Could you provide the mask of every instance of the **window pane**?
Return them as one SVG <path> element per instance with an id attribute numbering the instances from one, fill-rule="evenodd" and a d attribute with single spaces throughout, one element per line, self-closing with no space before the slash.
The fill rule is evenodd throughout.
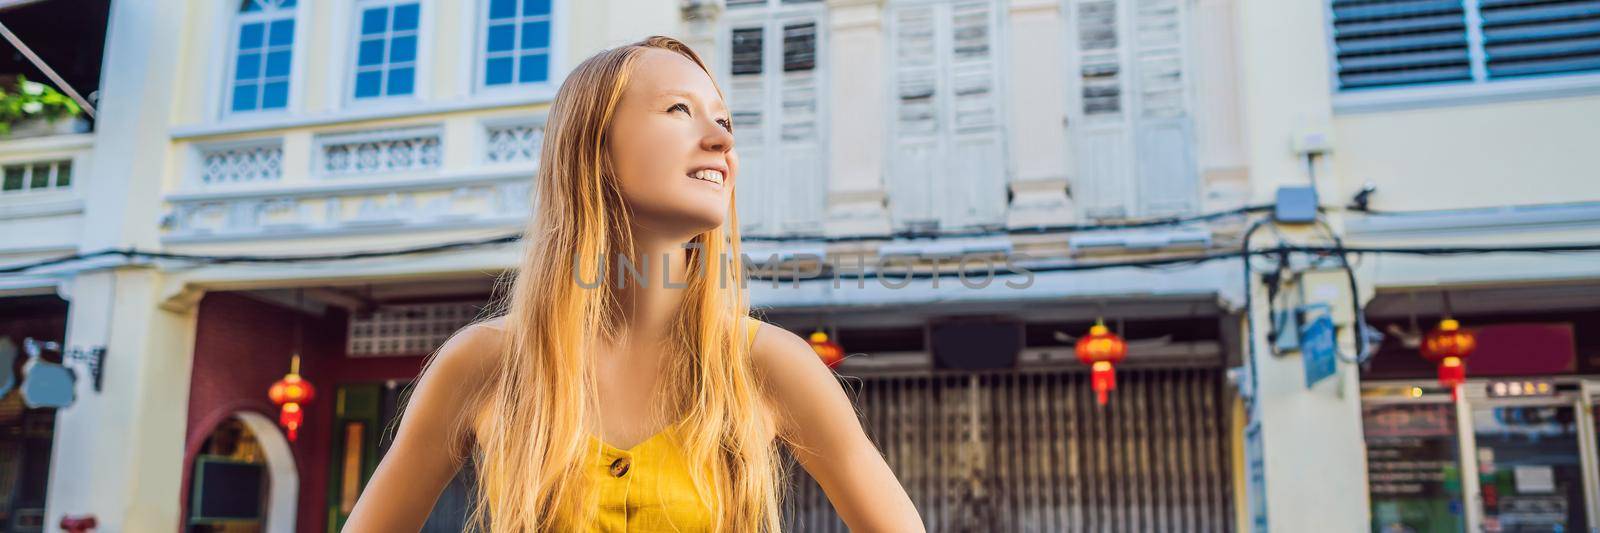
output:
<path id="1" fill-rule="evenodd" d="M 758 27 L 751 28 L 740 28 L 732 30 L 732 49 L 731 58 L 733 75 L 758 74 L 762 71 L 762 28 Z"/>
<path id="2" fill-rule="evenodd" d="M 783 29 L 783 72 L 814 70 L 816 57 L 816 24 L 811 22 L 786 25 Z"/>
<path id="3" fill-rule="evenodd" d="M 29 181 L 29 189 L 43 189 L 49 187 L 49 180 L 51 169 L 51 165 L 47 163 L 42 163 L 33 165 Z"/>
<path id="4" fill-rule="evenodd" d="M 261 7 L 257 4 L 257 0 L 242 0 L 240 7 L 240 12 L 249 12 L 260 11 Z"/>
<path id="5" fill-rule="evenodd" d="M 287 77 L 289 74 L 291 59 L 291 53 L 288 49 L 270 53 L 267 57 L 267 61 L 265 73 L 266 77 Z"/>
<path id="6" fill-rule="evenodd" d="M 286 107 L 288 83 L 284 81 L 267 83 L 263 88 L 262 95 L 262 109 L 274 109 Z"/>
<path id="7" fill-rule="evenodd" d="M 361 34 L 366 35 L 382 34 L 386 30 L 388 7 L 380 7 L 364 10 L 362 15 Z"/>
<path id="8" fill-rule="evenodd" d="M 356 83 L 355 96 L 359 98 L 372 97 L 380 95 L 382 79 L 382 71 L 369 71 L 358 73 L 356 77 Z"/>
<path id="9" fill-rule="evenodd" d="M 548 55 L 542 54 L 538 54 L 526 55 L 521 58 L 519 77 L 519 82 L 538 82 L 547 80 L 548 60 Z"/>
<path id="10" fill-rule="evenodd" d="M 513 48 L 515 40 L 515 26 L 507 24 L 491 26 L 488 33 L 488 52 L 495 52 L 511 50 Z"/>
<path id="11" fill-rule="evenodd" d="M 236 62 L 236 67 L 235 80 L 251 80 L 260 77 L 261 71 L 260 54 L 247 53 L 249 54 L 240 54 Z"/>
<path id="12" fill-rule="evenodd" d="M 395 5 L 393 19 L 393 30 L 397 32 L 412 30 L 418 28 L 419 8 L 418 4 L 412 3 L 410 4 Z"/>
<path id="13" fill-rule="evenodd" d="M 510 83 L 512 80 L 513 59 L 509 57 L 494 58 L 487 61 L 485 84 L 492 85 Z"/>
<path id="14" fill-rule="evenodd" d="M 56 180 L 56 187 L 60 188 L 71 186 L 72 171 L 71 161 L 63 161 L 58 164 Z"/>
<path id="15" fill-rule="evenodd" d="M 405 68 L 398 68 L 389 72 L 388 79 L 388 89 L 387 94 L 392 95 L 410 95 L 413 91 L 414 68 L 407 67 Z"/>
<path id="16" fill-rule="evenodd" d="M 490 5 L 489 17 L 493 19 L 513 17 L 516 15 L 516 4 L 515 0 L 491 0 Z"/>
<path id="17" fill-rule="evenodd" d="M 391 43 L 389 62 L 396 63 L 409 62 L 415 60 L 417 39 L 415 36 L 395 37 Z"/>
<path id="18" fill-rule="evenodd" d="M 384 47 L 384 43 L 382 39 L 370 39 L 361 41 L 359 46 L 358 59 L 358 66 L 368 66 L 381 64 L 383 60 Z"/>
<path id="19" fill-rule="evenodd" d="M 286 19 L 272 22 L 271 35 L 268 43 L 273 46 L 286 46 L 292 44 L 293 40 L 294 24 L 294 19 Z"/>
<path id="20" fill-rule="evenodd" d="M 24 166 L 8 166 L 4 168 L 4 177 L 3 190 L 10 191 L 21 190 L 23 183 Z"/>
<path id="21" fill-rule="evenodd" d="M 252 23 L 241 26 L 239 36 L 239 49 L 244 50 L 261 47 L 263 42 L 264 28 L 262 23 Z"/>
<path id="22" fill-rule="evenodd" d="M 231 109 L 236 111 L 256 110 L 257 85 L 250 83 L 244 83 L 236 86 L 233 92 Z"/>
<path id="23" fill-rule="evenodd" d="M 1386 526 L 1411 526 L 1413 531 L 1462 531 L 1458 509 L 1461 504 L 1460 467 L 1453 406 L 1440 404 L 1397 404 L 1363 405 L 1363 431 L 1367 449 L 1369 490 L 1373 531 L 1388 530 Z"/>
<path id="24" fill-rule="evenodd" d="M 549 22 L 540 21 L 524 23 L 522 27 L 521 46 L 523 50 L 546 48 L 549 46 Z"/>
<path id="25" fill-rule="evenodd" d="M 551 13 L 551 5 L 549 0 L 523 0 L 523 16 L 547 15 Z"/>

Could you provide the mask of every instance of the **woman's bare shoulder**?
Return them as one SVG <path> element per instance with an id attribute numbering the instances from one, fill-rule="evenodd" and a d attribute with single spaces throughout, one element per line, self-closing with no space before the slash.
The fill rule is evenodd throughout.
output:
<path id="1" fill-rule="evenodd" d="M 504 355 L 506 333 L 503 316 L 495 319 L 473 323 L 463 327 L 450 336 L 438 350 L 421 379 L 432 381 L 439 381 L 447 387 L 453 389 L 461 388 L 476 389 L 488 382 L 498 368 L 498 363 Z"/>

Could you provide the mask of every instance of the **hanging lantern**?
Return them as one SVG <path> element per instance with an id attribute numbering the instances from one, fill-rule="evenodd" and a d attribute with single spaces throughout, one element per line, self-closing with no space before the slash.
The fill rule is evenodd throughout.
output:
<path id="1" fill-rule="evenodd" d="M 1464 361 L 1476 347 L 1475 335 L 1470 331 L 1461 329 L 1458 321 L 1450 318 L 1444 318 L 1439 325 L 1425 336 L 1421 348 L 1423 357 L 1438 365 L 1438 379 L 1440 384 L 1451 390 L 1452 400 L 1456 400 L 1458 385 L 1464 383 L 1466 375 Z"/>
<path id="2" fill-rule="evenodd" d="M 808 342 L 817 354 L 830 369 L 835 368 L 844 358 L 844 351 L 840 345 L 834 342 L 830 341 L 826 333 L 819 330 L 810 334 Z"/>
<path id="3" fill-rule="evenodd" d="M 1079 339 L 1076 345 L 1076 354 L 1080 361 L 1091 366 L 1091 385 L 1097 396 L 1097 400 L 1100 405 L 1105 405 L 1108 400 L 1108 392 L 1116 388 L 1114 368 L 1114 364 L 1121 362 L 1126 357 L 1127 347 L 1126 342 L 1119 336 L 1109 330 L 1101 321 L 1097 321 L 1086 336 Z"/>
<path id="4" fill-rule="evenodd" d="M 302 378 L 298 372 L 300 359 L 296 354 L 291 361 L 291 369 L 289 373 L 271 386 L 268 392 L 269 397 L 273 402 L 281 407 L 279 423 L 286 428 L 288 440 L 292 442 L 296 440 L 298 430 L 303 423 L 304 417 L 303 407 L 314 397 L 314 387 Z"/>

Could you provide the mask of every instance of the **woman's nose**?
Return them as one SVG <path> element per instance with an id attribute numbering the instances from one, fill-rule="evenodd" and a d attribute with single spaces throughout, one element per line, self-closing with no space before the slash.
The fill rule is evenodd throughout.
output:
<path id="1" fill-rule="evenodd" d="M 710 123 L 710 129 L 702 139 L 702 146 L 705 150 L 717 152 L 726 152 L 730 150 L 734 141 L 733 135 L 721 125 L 712 120 Z"/>

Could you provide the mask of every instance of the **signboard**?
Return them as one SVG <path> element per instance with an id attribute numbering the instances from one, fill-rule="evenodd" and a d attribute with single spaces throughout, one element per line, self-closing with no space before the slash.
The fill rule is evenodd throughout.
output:
<path id="1" fill-rule="evenodd" d="M 1320 381 L 1334 374 L 1337 368 L 1335 330 L 1327 305 L 1306 306 L 1308 314 L 1313 309 L 1321 307 L 1322 312 L 1301 327 L 1299 338 L 1305 373 L 1306 385 L 1309 389 Z"/>

